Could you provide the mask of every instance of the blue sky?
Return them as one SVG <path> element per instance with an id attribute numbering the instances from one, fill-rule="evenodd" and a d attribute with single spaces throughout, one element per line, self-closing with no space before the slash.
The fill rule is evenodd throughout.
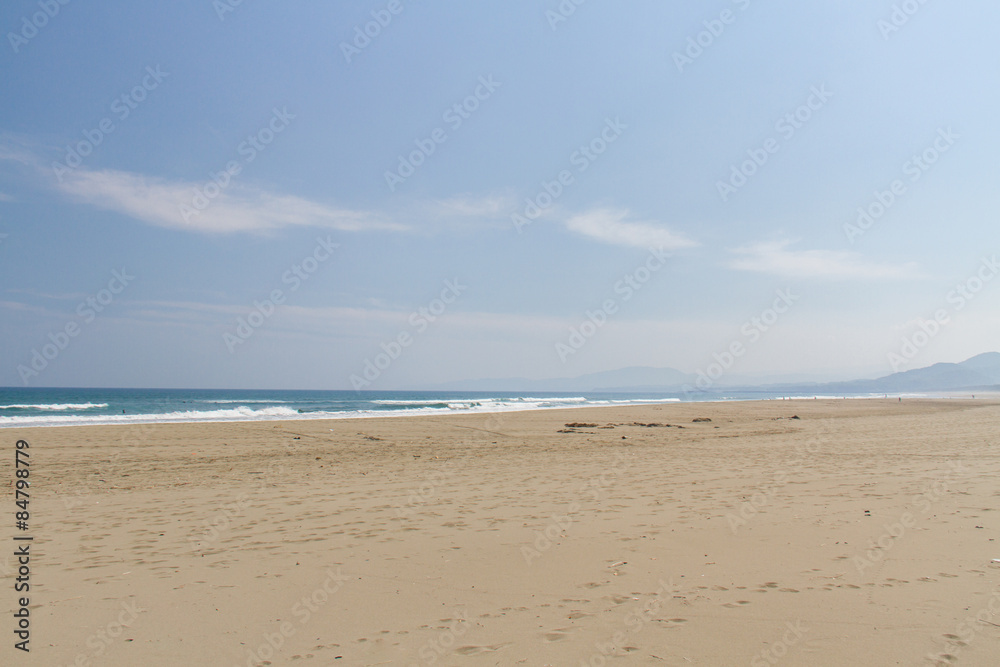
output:
<path id="1" fill-rule="evenodd" d="M 268 3 L 195 0 L 153 4 L 16 1 L 2 7 L 0 147 L 0 385 L 327 388 L 421 387 L 464 378 L 570 376 L 628 366 L 671 366 L 690 373 L 727 361 L 724 381 L 803 375 L 824 379 L 882 375 L 998 348 L 1000 281 L 992 282 L 997 241 L 998 113 L 996 3 L 729 1 L 693 3 L 451 2 Z M 795 300 L 771 313 L 781 289 Z M 877 214 L 858 226 L 859 207 Z"/>

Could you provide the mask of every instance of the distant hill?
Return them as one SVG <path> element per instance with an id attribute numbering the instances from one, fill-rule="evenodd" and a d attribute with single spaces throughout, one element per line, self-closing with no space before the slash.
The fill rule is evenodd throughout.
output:
<path id="1" fill-rule="evenodd" d="M 959 390 L 992 387 L 1000 384 L 1000 352 L 988 352 L 959 363 L 938 363 L 931 366 L 897 373 L 873 380 L 862 380 L 818 386 L 827 388 L 855 392 L 881 392 L 886 393 Z"/>
<path id="2" fill-rule="evenodd" d="M 959 363 L 938 363 L 931 366 L 892 374 L 880 378 L 828 383 L 790 383 L 744 386 L 726 385 L 724 376 L 715 390 L 759 391 L 812 394 L 907 393 L 997 388 L 1000 384 L 1000 352 L 986 352 Z M 678 393 L 695 384 L 695 376 L 671 368 L 629 367 L 621 369 L 588 374 L 576 377 L 538 380 L 515 378 L 468 380 L 443 384 L 432 388 L 443 391 L 578 392 L 661 392 Z"/>

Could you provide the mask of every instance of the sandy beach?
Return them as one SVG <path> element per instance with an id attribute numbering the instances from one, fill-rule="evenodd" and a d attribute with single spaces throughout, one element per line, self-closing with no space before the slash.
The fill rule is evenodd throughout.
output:
<path id="1" fill-rule="evenodd" d="M 716 665 L 997 665 L 1000 657 L 1000 497 L 999 400 L 887 400 L 675 404 L 415 418 L 23 429 L 0 429 L 6 504 L 13 510 L 14 448 L 18 438 L 31 443 L 30 655 L 15 650 L 13 516 L 6 527 L 3 663 L 7 665 Z"/>

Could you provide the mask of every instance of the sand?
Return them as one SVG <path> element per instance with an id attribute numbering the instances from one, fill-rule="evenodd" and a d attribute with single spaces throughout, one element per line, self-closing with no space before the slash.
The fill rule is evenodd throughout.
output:
<path id="1" fill-rule="evenodd" d="M 999 401 L 893 399 L 679 404 L 419 418 L 0 430 L 5 503 L 13 510 L 13 449 L 18 437 L 31 443 L 31 653 L 14 651 L 14 548 L 3 549 L 3 665 L 846 665 L 1000 665 L 1000 492 Z M 20 532 L 5 527 L 7 545 Z"/>

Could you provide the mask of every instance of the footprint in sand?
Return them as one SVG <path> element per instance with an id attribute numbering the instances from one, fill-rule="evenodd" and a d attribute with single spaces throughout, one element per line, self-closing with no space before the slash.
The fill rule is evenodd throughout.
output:
<path id="1" fill-rule="evenodd" d="M 547 642 L 556 642 L 568 640 L 573 629 L 571 628 L 560 628 L 543 634 L 543 636 Z"/>
<path id="2" fill-rule="evenodd" d="M 486 646 L 464 646 L 456 648 L 453 652 L 462 655 L 474 655 L 482 653 L 497 651 L 509 645 L 509 643 L 501 644 Z"/>
<path id="3" fill-rule="evenodd" d="M 619 605 L 636 599 L 638 598 L 628 596 L 618 595 L 607 596 L 614 604 Z"/>

